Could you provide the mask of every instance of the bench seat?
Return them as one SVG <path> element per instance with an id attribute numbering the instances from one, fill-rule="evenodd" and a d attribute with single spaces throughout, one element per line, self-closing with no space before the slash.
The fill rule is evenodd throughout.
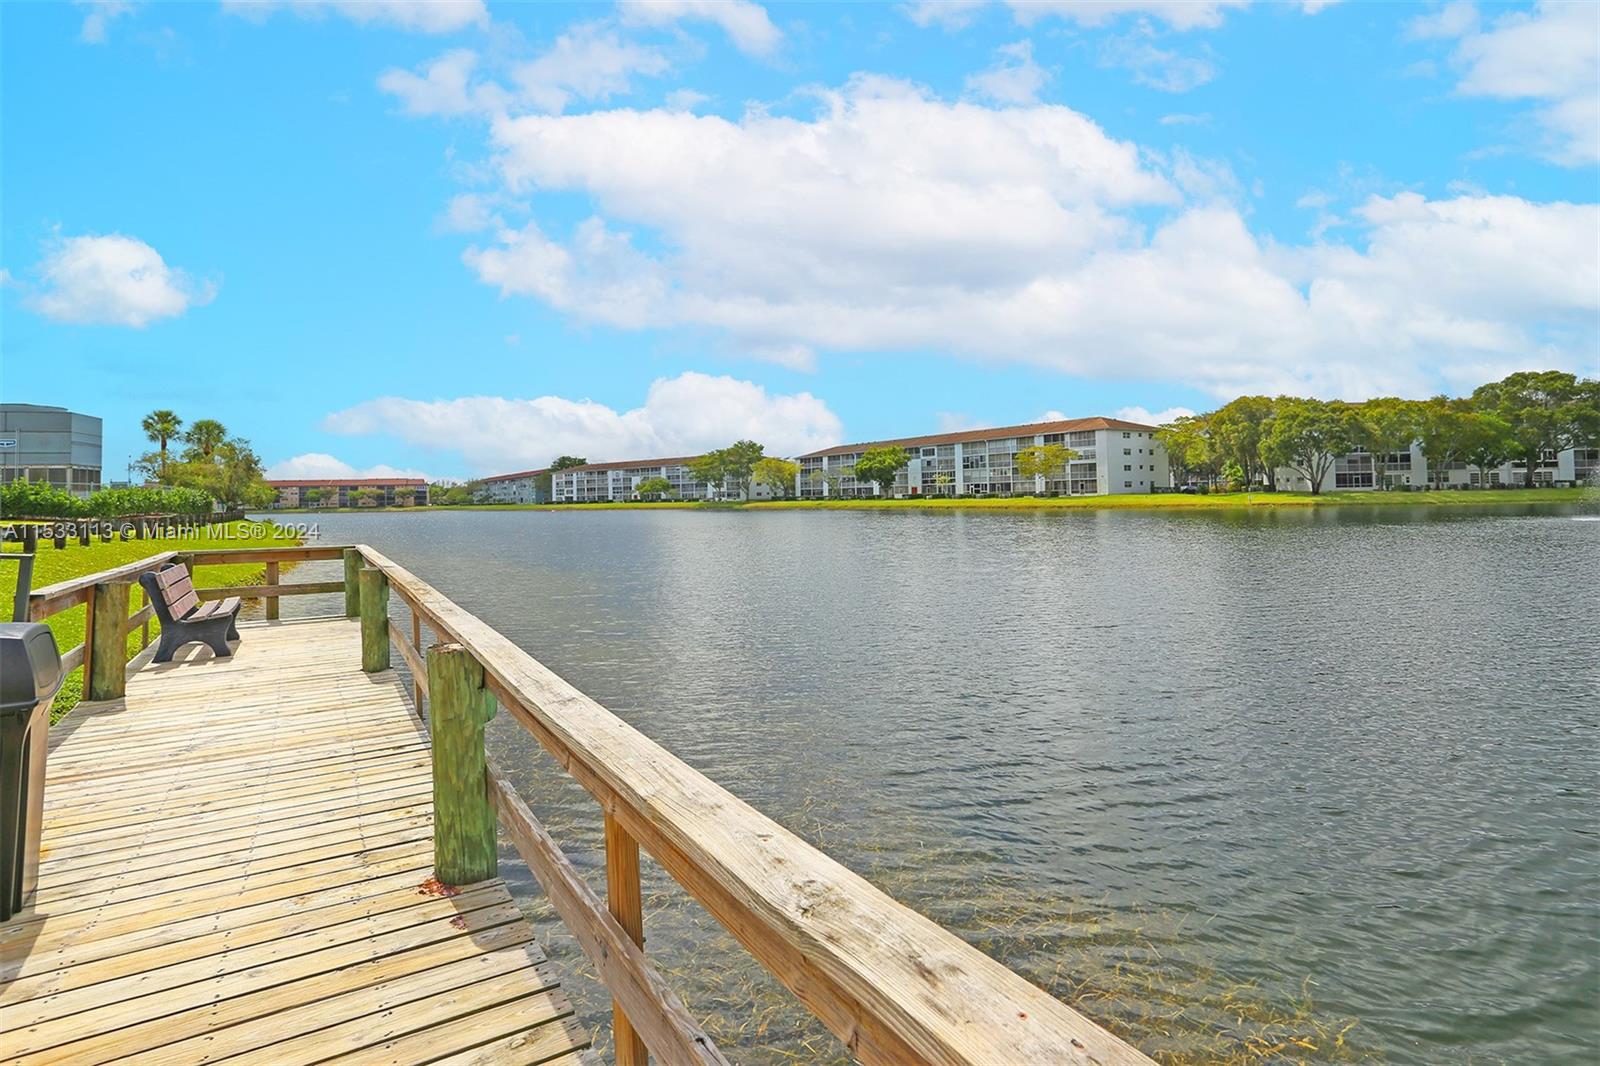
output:
<path id="1" fill-rule="evenodd" d="M 232 656 L 229 640 L 238 640 L 237 617 L 242 603 L 237 596 L 201 603 L 187 567 L 178 563 L 169 563 L 157 570 L 144 573 L 138 578 L 161 625 L 158 647 L 153 661 L 160 663 L 170 662 L 179 647 L 192 642 L 204 643 L 219 657 Z"/>

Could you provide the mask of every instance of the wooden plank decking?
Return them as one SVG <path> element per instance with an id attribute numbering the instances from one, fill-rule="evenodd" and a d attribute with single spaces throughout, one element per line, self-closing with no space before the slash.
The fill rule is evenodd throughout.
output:
<path id="1" fill-rule="evenodd" d="M 126 699 L 82 707 L 51 731 L 40 885 L 34 909 L 0 926 L 0 1059 L 14 1063 L 426 1063 L 576 1063 L 588 1042 L 523 917 L 499 879 L 463 887 L 458 895 L 432 894 L 432 789 L 428 738 L 395 674 L 361 672 L 359 625 L 340 619 L 248 626 L 232 660 L 191 645 L 174 664 L 146 667 L 129 680 Z"/>

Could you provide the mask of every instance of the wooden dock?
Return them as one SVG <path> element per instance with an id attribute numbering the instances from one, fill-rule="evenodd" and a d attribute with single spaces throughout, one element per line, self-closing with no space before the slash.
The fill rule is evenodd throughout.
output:
<path id="1" fill-rule="evenodd" d="M 433 782 L 429 738 L 394 672 L 362 672 L 359 622 L 342 619 L 246 626 L 233 659 L 192 644 L 171 665 L 147 666 L 129 678 L 124 699 L 83 705 L 52 731 L 39 891 L 32 911 L 0 926 L 0 1056 L 10 1063 L 382 1063 L 575 1063 L 588 1043 L 516 904 L 498 878 L 447 889 L 433 881 Z"/>
<path id="2" fill-rule="evenodd" d="M 1149 1066 L 1141 1052 L 828 857 L 644 736 L 416 575 L 365 544 L 169 551 L 29 594 L 30 619 L 84 607 L 87 641 L 62 655 L 69 669 L 81 667 L 89 700 L 51 730 L 40 883 L 33 905 L 0 926 L 0 1057 L 9 1063 L 578 1063 L 588 1042 L 498 874 L 499 841 L 513 844 L 612 997 L 612 1044 L 617 1066 L 727 1066 L 728 1060 L 645 953 L 640 859 L 651 857 L 866 1066 L 1034 1064 Z M 484 723 L 503 711 L 597 801 L 604 819 L 605 896 L 590 886 L 485 752 Z M 192 644 L 171 664 L 121 669 L 131 633 L 149 634 L 154 603 L 130 612 L 136 580 L 178 564 L 191 568 L 201 601 L 237 594 L 266 598 L 268 623 L 248 628 L 231 659 Z M 276 623 L 278 597 L 343 592 L 343 617 Z M 239 562 L 264 565 L 265 585 L 206 589 L 197 571 Z M 282 583 L 280 565 L 343 560 L 344 580 Z M 411 669 L 409 691 L 390 668 L 393 652 Z"/>

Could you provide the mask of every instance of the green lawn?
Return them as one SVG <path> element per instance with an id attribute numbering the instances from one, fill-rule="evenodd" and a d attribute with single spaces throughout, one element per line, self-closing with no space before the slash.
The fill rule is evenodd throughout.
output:
<path id="1" fill-rule="evenodd" d="M 204 529 L 196 534 L 155 539 L 102 542 L 96 539 L 84 547 L 72 538 L 64 550 L 56 550 L 49 541 L 42 541 L 36 554 L 33 581 L 34 589 L 134 562 L 161 552 L 298 544 L 300 538 L 278 528 L 259 523 L 236 522 Z M 197 567 L 196 584 L 201 587 L 234 586 L 264 583 L 264 569 L 259 563 Z M 77 606 L 47 619 L 62 653 L 83 642 L 85 626 L 85 607 Z M 52 709 L 52 721 L 59 720 L 81 699 L 82 671 L 77 669 L 64 682 Z M 4 593 L 7 612 L 16 577 L 16 564 L 6 563 L 0 571 L 0 587 Z M 129 634 L 127 653 L 130 658 L 140 650 L 140 634 L 137 629 Z M 4 544 L 5 553 L 20 552 L 20 544 Z M 135 610 L 144 603 L 137 589 L 132 598 Z M 151 620 L 152 640 L 160 624 Z"/>

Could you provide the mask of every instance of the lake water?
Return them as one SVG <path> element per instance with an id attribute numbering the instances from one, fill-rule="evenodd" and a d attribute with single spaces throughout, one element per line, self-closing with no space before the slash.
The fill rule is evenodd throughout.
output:
<path id="1" fill-rule="evenodd" d="M 1593 507 L 1482 514 L 1452 507 L 1255 512 L 760 512 L 611 511 L 406 513 L 317 516 L 324 541 L 370 543 L 423 577 L 670 750 L 879 885 L 1153 1052 L 1199 1060 L 1264 1061 L 1249 1045 L 1315 1059 L 1382 1057 L 1396 1063 L 1600 1059 L 1600 610 L 1600 522 Z M 839 1047 L 652 865 L 648 867 L 647 949 L 734 1059 L 760 1063 L 839 1058 Z M 598 809 L 504 714 L 491 727 L 491 747 L 583 871 L 603 883 Z M 599 1028 L 609 1023 L 605 995 L 578 978 L 580 1010 Z M 553 931 L 548 948 L 572 974 L 587 970 L 570 940 Z M 522 865 L 508 850 L 502 866 L 544 913 Z"/>

